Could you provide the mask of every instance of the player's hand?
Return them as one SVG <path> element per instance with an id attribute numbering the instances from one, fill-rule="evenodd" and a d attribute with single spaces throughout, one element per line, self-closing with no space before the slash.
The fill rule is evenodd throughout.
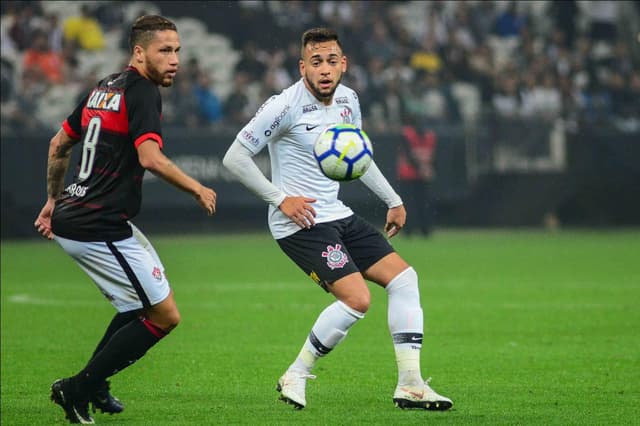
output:
<path id="1" fill-rule="evenodd" d="M 36 219 L 34 225 L 38 232 L 43 235 L 46 239 L 52 240 L 54 236 L 52 232 L 51 225 L 51 218 L 53 210 L 55 206 L 55 201 L 53 198 L 49 198 Z"/>
<path id="2" fill-rule="evenodd" d="M 388 209 L 386 223 L 384 229 L 387 234 L 387 238 L 391 238 L 398 234 L 399 232 L 404 226 L 406 222 L 406 211 L 403 205 L 402 205 Z"/>
<path id="3" fill-rule="evenodd" d="M 315 209 L 309 204 L 316 202 L 316 199 L 300 196 L 295 196 L 289 197 L 288 195 L 279 206 L 279 209 L 292 221 L 302 228 L 308 229 L 315 225 L 315 221 L 314 219 L 316 215 Z"/>
<path id="4" fill-rule="evenodd" d="M 199 192 L 194 196 L 198 202 L 207 212 L 209 216 L 213 215 L 216 210 L 216 205 L 217 195 L 214 190 L 203 185 L 201 185 Z"/>

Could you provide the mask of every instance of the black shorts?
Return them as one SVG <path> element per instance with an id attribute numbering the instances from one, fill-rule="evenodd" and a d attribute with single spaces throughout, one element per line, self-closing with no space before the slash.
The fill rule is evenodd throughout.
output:
<path id="1" fill-rule="evenodd" d="M 328 291 L 327 286 L 339 279 L 354 272 L 365 271 L 371 266 L 394 250 L 385 237 L 369 223 L 356 214 L 346 218 L 330 222 L 317 224 L 309 229 L 303 229 L 290 236 L 277 240 L 282 250 L 308 275 L 323 288 Z"/>

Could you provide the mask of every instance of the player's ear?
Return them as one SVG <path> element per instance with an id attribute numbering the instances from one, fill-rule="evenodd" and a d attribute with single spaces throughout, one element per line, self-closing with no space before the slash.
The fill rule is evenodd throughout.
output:
<path id="1" fill-rule="evenodd" d="M 304 61 L 305 60 L 301 59 L 299 61 L 299 70 L 301 77 L 304 77 L 304 72 L 305 66 Z"/>
<path id="2" fill-rule="evenodd" d="M 347 57 L 343 55 L 341 59 L 341 66 L 343 74 L 347 69 Z"/>
<path id="3" fill-rule="evenodd" d="M 142 64 L 144 61 L 144 51 L 143 47 L 139 45 L 135 45 L 133 51 L 133 58 L 136 64 Z"/>

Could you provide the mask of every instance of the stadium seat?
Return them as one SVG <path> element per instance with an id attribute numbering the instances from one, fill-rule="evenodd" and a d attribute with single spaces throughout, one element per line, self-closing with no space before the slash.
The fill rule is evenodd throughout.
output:
<path id="1" fill-rule="evenodd" d="M 174 21 L 178 29 L 182 42 L 192 44 L 206 36 L 207 30 L 206 25 L 201 21 L 195 18 L 185 17 L 175 18 Z"/>
<path id="2" fill-rule="evenodd" d="M 154 3 L 149 1 L 137 1 L 133 2 L 123 2 L 123 10 L 126 22 L 133 22 L 143 12 L 147 14 L 160 14 L 161 12 L 160 8 Z"/>
<path id="3" fill-rule="evenodd" d="M 451 88 L 452 94 L 460 107 L 460 111 L 463 117 L 463 120 L 467 123 L 473 123 L 478 118 L 480 111 L 480 93 L 477 87 L 471 83 L 461 82 L 453 82 Z"/>

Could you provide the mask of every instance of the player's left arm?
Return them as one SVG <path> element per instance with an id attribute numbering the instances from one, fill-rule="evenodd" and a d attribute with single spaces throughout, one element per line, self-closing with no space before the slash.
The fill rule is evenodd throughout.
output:
<path id="1" fill-rule="evenodd" d="M 139 161 L 142 167 L 181 190 L 192 194 L 198 203 L 211 215 L 215 212 L 217 195 L 214 190 L 205 186 L 195 179 L 187 174 L 161 152 L 160 147 L 155 139 L 147 139 L 137 145 L 137 150 Z"/>
<path id="2" fill-rule="evenodd" d="M 375 163 L 376 162 L 372 162 L 367 171 L 360 179 L 369 189 L 373 192 L 388 206 L 388 210 L 384 229 L 389 238 L 395 236 L 404 226 L 406 222 L 406 212 L 401 197 L 396 193 Z"/>
<path id="3" fill-rule="evenodd" d="M 62 195 L 64 188 L 64 179 L 68 168 L 73 146 L 80 140 L 68 135 L 65 130 L 60 129 L 50 141 L 48 156 L 47 171 L 47 200 L 35 221 L 34 225 L 38 231 L 45 237 L 49 239 L 53 239 L 53 235 L 51 229 L 51 218 L 55 204 L 56 199 Z"/>
<path id="4" fill-rule="evenodd" d="M 404 226 L 406 222 L 406 212 L 401 198 L 395 191 L 384 176 L 373 160 L 366 173 L 359 179 L 388 206 L 388 210 L 384 230 L 389 238 L 395 237 Z M 352 95 L 357 106 L 354 116 L 354 123 L 357 127 L 362 128 L 362 117 L 357 95 L 353 91 Z"/>

